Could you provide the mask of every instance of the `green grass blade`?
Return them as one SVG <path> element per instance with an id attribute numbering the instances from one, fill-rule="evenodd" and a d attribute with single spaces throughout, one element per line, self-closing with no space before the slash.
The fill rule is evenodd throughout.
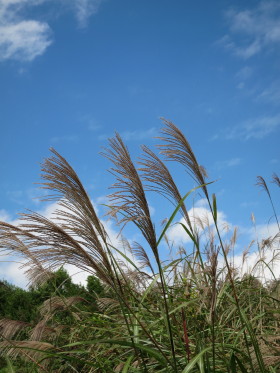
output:
<path id="1" fill-rule="evenodd" d="M 142 304 L 149 293 L 153 288 L 153 287 L 155 283 L 159 278 L 159 274 L 157 274 L 154 278 L 153 280 L 143 294 L 141 299 L 140 304 Z"/>
<path id="2" fill-rule="evenodd" d="M 113 344 L 125 347 L 129 347 L 133 348 L 135 347 L 141 350 L 157 360 L 160 364 L 166 365 L 166 360 L 161 354 L 150 347 L 147 347 L 149 346 L 138 343 L 134 343 L 127 341 L 123 341 L 111 339 L 109 340 L 96 340 L 77 342 L 73 343 L 63 346 L 63 348 L 72 347 L 81 345 L 102 344 Z"/>
<path id="3" fill-rule="evenodd" d="M 235 354 L 233 353 L 232 352 L 230 359 L 230 365 L 229 363 L 231 373 L 237 373 L 236 364 Z"/>
<path id="4" fill-rule="evenodd" d="M 199 363 L 200 359 L 204 357 L 202 356 L 207 353 L 207 352 L 212 350 L 212 346 L 211 346 L 204 349 L 195 356 L 187 365 L 182 372 L 183 373 L 187 373 L 191 372 L 195 365 Z"/>
<path id="5" fill-rule="evenodd" d="M 181 308 L 186 307 L 192 304 L 197 302 L 197 299 L 192 299 L 192 300 L 185 302 L 182 303 L 178 306 L 168 313 L 168 317 L 169 316 L 176 312 L 180 310 Z M 158 323 L 163 320 L 167 316 L 163 315 L 165 316 L 162 316 L 150 324 L 150 327 L 153 327 Z"/>
<path id="6" fill-rule="evenodd" d="M 183 204 L 186 198 L 192 193 L 196 190 L 205 186 L 213 183 L 215 181 L 211 181 L 213 182 L 206 183 L 198 186 L 190 190 L 181 200 L 173 212 L 167 223 L 164 228 L 157 242 L 157 246 L 159 245 L 167 230 L 174 219 L 179 210 Z"/>
<path id="7" fill-rule="evenodd" d="M 123 252 L 119 250 L 115 247 L 111 245 L 109 245 L 111 248 L 115 250 L 128 262 L 138 271 L 139 271 L 139 269 L 130 258 L 127 257 Z"/>
<path id="8" fill-rule="evenodd" d="M 197 242 L 194 236 L 190 231 L 185 225 L 186 224 L 180 223 L 179 223 L 186 232 L 191 239 L 194 243 L 197 248 L 197 245 L 198 247 Z"/>
<path id="9" fill-rule="evenodd" d="M 248 319 L 244 311 L 241 307 L 237 308 L 237 309 L 246 329 L 247 330 L 251 340 L 255 353 L 258 363 L 260 371 L 258 372 L 262 373 L 266 373 L 267 372 L 265 368 L 264 362 L 262 356 L 259 346 L 259 345 L 252 327 L 251 323 Z M 229 293 L 227 295 L 234 303 L 234 300 Z"/>
<path id="10" fill-rule="evenodd" d="M 16 371 L 13 365 L 12 364 L 11 360 L 10 360 L 7 355 L 5 358 L 7 366 L 6 367 L 6 372 L 9 373 L 16 373 Z"/>
<path id="11" fill-rule="evenodd" d="M 133 355 L 129 357 L 126 362 L 122 370 L 122 373 L 127 373 L 130 366 L 130 364 L 134 356 L 135 355 Z"/>
<path id="12" fill-rule="evenodd" d="M 239 367 L 241 372 L 244 373 L 248 373 L 248 371 L 244 366 L 240 359 L 236 356 L 235 357 L 236 361 Z"/>
<path id="13" fill-rule="evenodd" d="M 217 222 L 217 206 L 216 195 L 214 194 L 212 195 L 213 205 L 213 217 L 216 224 Z"/>

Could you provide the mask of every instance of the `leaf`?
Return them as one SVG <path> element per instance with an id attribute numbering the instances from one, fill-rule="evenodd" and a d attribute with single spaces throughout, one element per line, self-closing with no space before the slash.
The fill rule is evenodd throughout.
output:
<path id="1" fill-rule="evenodd" d="M 231 355 L 230 361 L 230 365 L 231 373 L 237 373 L 236 366 L 236 362 L 235 355 L 233 352 Z"/>
<path id="2" fill-rule="evenodd" d="M 183 228 L 189 236 L 194 243 L 197 248 L 197 245 L 198 247 L 197 242 L 195 238 L 188 228 L 182 223 L 179 223 Z"/>
<path id="3" fill-rule="evenodd" d="M 142 298 L 140 302 L 140 304 L 142 304 L 147 296 L 149 292 L 150 292 L 153 287 L 155 283 L 158 279 L 159 278 L 159 274 L 157 274 L 153 280 L 143 294 Z"/>
<path id="4" fill-rule="evenodd" d="M 165 234 L 170 225 L 174 219 L 177 213 L 181 207 L 185 200 L 190 194 L 196 190 L 205 186 L 213 183 L 215 181 L 211 181 L 213 182 L 206 183 L 198 186 L 190 190 L 181 200 L 173 212 L 167 223 L 164 228 L 157 242 L 157 246 L 158 246 Z"/>
<path id="5" fill-rule="evenodd" d="M 131 355 L 127 360 L 123 368 L 122 373 L 127 373 L 130 366 L 130 364 L 134 356 L 135 355 Z"/>
<path id="6" fill-rule="evenodd" d="M 81 345 L 102 344 L 114 344 L 126 347 L 130 347 L 133 348 L 135 347 L 145 352 L 149 355 L 155 358 L 157 361 L 165 366 L 166 364 L 166 359 L 158 352 L 151 348 L 146 345 L 145 345 L 138 343 L 134 343 L 127 341 L 123 341 L 117 340 L 111 339 L 113 340 L 96 340 L 77 342 L 73 343 L 63 346 L 63 348 L 76 346 Z"/>
<path id="7" fill-rule="evenodd" d="M 126 260 L 138 271 L 139 271 L 139 269 L 133 262 L 130 258 L 129 258 L 122 252 L 115 247 L 111 245 L 108 245 L 115 250 Z"/>
<path id="8" fill-rule="evenodd" d="M 11 361 L 8 357 L 7 355 L 5 358 L 7 365 L 6 369 L 7 373 L 16 373 L 14 366 L 13 366 Z"/>
<path id="9" fill-rule="evenodd" d="M 182 372 L 182 373 L 186 373 L 191 372 L 191 371 L 200 360 L 203 356 L 207 352 L 212 350 L 212 346 L 211 346 L 204 349 L 193 358 L 187 365 Z"/>
<path id="10" fill-rule="evenodd" d="M 174 313 L 184 307 L 186 307 L 192 304 L 197 302 L 197 299 L 192 299 L 192 300 L 185 302 L 181 303 L 180 305 L 176 307 L 171 311 L 169 311 L 168 316 L 172 315 Z M 150 328 L 151 327 L 155 326 L 158 322 L 162 321 L 166 316 L 164 315 L 156 320 L 150 324 Z"/>
<path id="11" fill-rule="evenodd" d="M 239 366 L 242 373 L 248 373 L 247 369 L 245 368 L 243 364 L 237 356 L 235 356 L 235 358 Z"/>
<path id="12" fill-rule="evenodd" d="M 217 223 L 217 205 L 216 196 L 213 192 L 212 198 L 213 202 L 213 214 L 214 222 Z"/>
<path id="13" fill-rule="evenodd" d="M 250 336 L 251 342 L 253 346 L 260 371 L 260 373 L 266 373 L 266 371 L 262 355 L 259 346 L 258 342 L 251 323 L 248 319 L 243 309 L 240 306 L 236 309 L 238 309 L 239 314 L 243 321 L 244 325 Z M 228 297 L 234 301 L 230 294 L 227 294 Z"/>

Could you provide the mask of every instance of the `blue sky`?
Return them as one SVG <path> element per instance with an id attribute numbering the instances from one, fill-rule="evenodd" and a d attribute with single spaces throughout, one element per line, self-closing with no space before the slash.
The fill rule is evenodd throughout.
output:
<path id="1" fill-rule="evenodd" d="M 0 0 L 0 102 L 1 124 L 0 151 L 1 155 L 0 204 L 1 220 L 14 221 L 17 213 L 26 208 L 41 211 L 45 208 L 33 199 L 38 193 L 33 183 L 39 181 L 40 162 L 49 155 L 49 147 L 53 146 L 72 164 L 95 202 L 101 201 L 108 192 L 107 187 L 114 181 L 106 171 L 110 164 L 98 154 L 116 130 L 124 137 L 134 159 L 140 154 L 139 147 L 143 143 L 152 146 L 158 142 L 153 138 L 161 127 L 160 116 L 171 120 L 181 128 L 191 143 L 199 161 L 208 171 L 211 180 L 219 179 L 211 189 L 217 193 L 219 209 L 228 223 L 240 226 L 244 242 L 250 240 L 251 229 L 250 214 L 254 212 L 257 224 L 264 230 L 275 226 L 266 195 L 254 186 L 257 175 L 261 175 L 269 181 L 273 172 L 279 173 L 280 91 L 280 3 L 276 1 L 248 1 L 120 0 Z M 171 207 L 161 203 L 156 196 L 150 196 L 150 203 L 154 210 L 154 218 L 157 224 L 172 211 Z M 191 180 L 175 166 L 173 170 L 183 194 L 193 187 Z M 15 281 L 13 269 L 2 263 L 0 267 L 0 276 Z M 270 186 L 277 209 L 277 191 L 275 185 Z"/>

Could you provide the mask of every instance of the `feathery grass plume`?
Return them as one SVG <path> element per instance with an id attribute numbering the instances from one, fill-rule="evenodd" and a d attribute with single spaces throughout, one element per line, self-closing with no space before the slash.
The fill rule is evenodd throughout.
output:
<path id="1" fill-rule="evenodd" d="M 95 254 L 97 250 L 107 266 L 110 266 L 107 255 L 100 241 L 106 244 L 108 236 L 95 211 L 90 199 L 77 175 L 74 170 L 69 164 L 61 155 L 51 148 L 51 152 L 55 155 L 46 159 L 42 165 L 42 178 L 45 182 L 40 183 L 40 188 L 49 190 L 51 194 L 40 199 L 43 201 L 58 201 L 59 208 L 55 211 L 56 215 L 55 218 L 61 223 L 61 227 L 67 232 L 83 240 L 83 244 L 87 249 Z"/>
<path id="2" fill-rule="evenodd" d="M 257 176 L 257 181 L 256 185 L 263 189 L 263 191 L 264 189 L 270 198 L 270 193 L 269 189 L 265 180 L 262 176 Z"/>
<path id="3" fill-rule="evenodd" d="M 75 171 L 61 155 L 52 148 L 50 150 L 55 155 L 45 159 L 41 169 L 42 173 L 41 178 L 46 181 L 39 183 L 41 189 L 45 189 L 50 191 L 50 194 L 41 198 L 42 201 L 58 201 L 58 205 L 66 209 L 67 213 L 65 215 L 64 211 L 58 211 L 57 218 L 63 220 L 65 219 L 67 226 L 72 228 L 76 225 L 80 228 L 79 235 L 87 240 L 91 238 L 92 230 L 96 230 L 105 243 L 106 241 L 106 233 L 96 213 L 89 197 Z"/>
<path id="4" fill-rule="evenodd" d="M 143 246 L 136 242 L 132 242 L 134 243 L 130 246 L 131 252 L 136 258 L 139 262 L 142 268 L 148 267 L 152 272 L 154 276 L 154 270 L 151 263 L 148 255 L 146 251 L 143 247 Z"/>
<path id="5" fill-rule="evenodd" d="M 162 119 L 165 125 L 160 132 L 164 135 L 156 138 L 160 139 L 168 144 L 161 144 L 157 145 L 161 150 L 160 152 L 165 156 L 167 160 L 177 161 L 186 167 L 187 173 L 196 181 L 198 185 L 204 185 L 202 188 L 207 198 L 209 198 L 206 186 L 205 187 L 206 182 L 205 180 L 208 176 L 206 170 L 203 166 L 199 165 L 196 158 L 194 153 L 189 143 L 182 132 L 171 122 L 163 118 Z"/>
<path id="6" fill-rule="evenodd" d="M 237 241 L 238 233 L 238 227 L 234 227 L 233 233 L 230 239 L 230 246 L 232 249 L 235 245 Z"/>
<path id="7" fill-rule="evenodd" d="M 44 315 L 52 314 L 58 311 L 58 310 L 63 311 L 68 309 L 75 304 L 81 302 L 85 302 L 85 299 L 79 296 L 75 296 L 69 297 L 68 298 L 57 296 L 55 296 L 51 298 L 46 300 L 40 308 L 40 314 L 46 316 Z"/>
<path id="8" fill-rule="evenodd" d="M 45 282 L 51 278 L 52 274 L 49 270 L 45 269 L 40 262 L 32 252 L 29 248 L 28 243 L 26 245 L 23 241 L 24 239 L 29 240 L 34 236 L 24 231 L 19 227 L 4 222 L 0 222 L 0 250 L 12 255 L 20 255 L 26 261 L 22 264 L 21 268 L 25 269 L 25 273 L 29 281 L 33 285 L 37 285 L 41 284 Z"/>
<path id="9" fill-rule="evenodd" d="M 110 265 L 103 248 L 98 240 L 97 235 L 92 241 L 96 241 L 96 246 L 91 247 L 91 251 L 87 250 L 89 243 L 74 237 L 68 233 L 62 227 L 51 220 L 35 212 L 20 214 L 24 223 L 20 225 L 21 230 L 19 234 L 26 240 L 28 248 L 36 258 L 43 266 L 47 264 L 49 269 L 56 269 L 65 263 L 73 265 L 89 273 L 96 274 L 104 281 L 109 284 L 113 283 L 110 274 Z"/>
<path id="10" fill-rule="evenodd" d="M 276 173 L 273 173 L 272 178 L 272 183 L 275 183 L 279 188 L 280 186 L 280 179 Z"/>
<path id="11" fill-rule="evenodd" d="M 252 240 L 242 253 L 242 265 L 244 264 L 248 257 L 251 247 L 254 245 L 255 241 L 256 240 Z"/>
<path id="12" fill-rule="evenodd" d="M 0 229 L 0 247 L 12 251 L 23 251 L 23 247 L 28 248 L 23 252 L 28 255 L 33 269 L 36 261 L 42 266 L 48 265 L 48 269 L 52 269 L 64 263 L 72 264 L 85 271 L 98 274 L 99 278 L 112 286 L 112 276 L 110 260 L 105 250 L 107 235 L 94 209 L 88 196 L 75 172 L 65 159 L 52 149 L 54 155 L 45 161 L 42 167 L 42 177 L 46 182 L 41 183 L 41 188 L 51 190 L 51 194 L 41 200 L 58 200 L 58 208 L 55 212 L 55 222 L 35 212 L 21 214 L 22 222 L 18 228 L 2 223 Z M 37 277 L 38 271 L 31 270 L 29 274 Z M 17 243 L 17 238 L 22 241 Z"/>
<path id="13" fill-rule="evenodd" d="M 159 269 L 165 309 L 172 354 L 174 372 L 177 373 L 177 363 L 175 355 L 175 349 L 170 320 L 166 296 L 165 283 L 159 256 L 155 228 L 151 219 L 149 208 L 142 182 L 135 166 L 131 159 L 128 149 L 123 142 L 119 134 L 117 132 L 115 137 L 109 139 L 110 148 L 105 149 L 101 154 L 111 161 L 114 166 L 109 171 L 115 176 L 117 181 L 110 188 L 117 190 L 108 197 L 112 204 L 110 214 L 115 217 L 119 212 L 123 217 L 118 222 L 124 226 L 131 221 L 135 223 L 148 243 L 155 257 Z"/>
<path id="14" fill-rule="evenodd" d="M 46 356 L 45 352 L 50 352 L 56 348 L 51 344 L 46 342 L 36 341 L 13 341 L 7 340 L 9 341 L 0 342 L 0 354 L 7 354 L 8 357 L 16 358 L 20 356 L 27 360 L 31 360 L 34 363 L 42 370 L 48 372 L 45 367 L 50 360 L 46 359 L 41 363 L 40 360 Z"/>
<path id="15" fill-rule="evenodd" d="M 280 225 L 278 219 L 273 201 L 268 187 L 267 184 L 262 176 L 257 176 L 257 181 L 256 185 L 259 186 L 265 190 L 268 196 L 274 213 L 275 219 L 277 223 L 279 231 L 280 231 Z M 278 178 L 276 174 L 273 174 L 273 180 L 276 185 L 278 185 L 279 178 Z"/>
<path id="16" fill-rule="evenodd" d="M 40 321 L 39 321 L 35 327 L 31 330 L 30 335 L 30 340 L 35 341 L 42 341 L 42 339 L 54 339 L 58 334 L 58 330 L 52 327 L 47 326 L 47 321 L 48 320 L 44 319 Z"/>
<path id="17" fill-rule="evenodd" d="M 85 302 L 79 307 L 80 294 L 71 298 L 54 297 L 44 303 L 32 329 L 29 325 L 16 334 L 17 321 L 3 321 L 8 338 L 12 338 L 9 327 L 15 332 L 14 337 L 24 337 L 27 332 L 31 341 L 6 340 L 0 345 L 1 353 L 18 351 L 14 366 L 24 369 L 22 356 L 30 360 L 34 365 L 27 364 L 28 370 L 86 373 L 90 372 L 137 371 L 144 373 L 161 372 L 187 372 L 198 371 L 234 373 L 238 371 L 257 373 L 277 372 L 279 368 L 279 283 L 277 279 L 268 286 L 260 281 L 248 281 L 239 270 L 237 278 L 232 265 L 219 262 L 222 251 L 226 260 L 237 239 L 237 230 L 233 231 L 232 238 L 219 235 L 220 226 L 214 218 L 218 211 L 213 202 L 213 221 L 209 211 L 206 216 L 190 217 L 194 233 L 193 243 L 199 249 L 188 254 L 188 246 L 181 248 L 175 258 L 168 258 L 166 252 L 163 264 L 158 260 L 159 273 L 150 275 L 141 271 L 141 264 L 149 268 L 150 257 L 143 247 L 123 239 L 115 249 L 109 242 L 100 222 L 95 222 L 93 207 L 83 205 L 89 201 L 65 161 L 55 155 L 54 165 L 48 164 L 48 173 L 54 166 L 55 170 L 47 184 L 59 182 L 53 191 L 58 201 L 58 209 L 50 220 L 36 213 L 28 213 L 22 216 L 21 227 L 14 227 L 5 223 L 0 224 L 0 248 L 26 256 L 32 272 L 48 271 L 67 262 L 96 275 L 107 285 L 97 301 L 99 309 L 96 313 L 96 304 Z M 118 193 L 112 193 L 115 198 L 111 211 L 114 215 L 119 213 L 124 225 L 130 221 L 138 225 L 151 220 L 141 181 L 146 171 L 136 171 L 124 146 L 118 139 L 114 139 L 114 147 L 109 154 L 115 166 L 113 170 L 117 178 Z M 260 243 L 255 264 L 251 272 L 264 268 L 273 270 L 273 261 L 280 255 L 277 246 L 280 233 Z M 147 169 L 155 167 L 164 175 L 161 164 L 146 150 L 143 167 L 147 170 L 149 188 L 153 188 L 153 172 Z M 176 191 L 168 180 L 161 193 L 177 202 Z M 51 343 L 57 347 L 46 348 L 45 355 L 40 340 Z M 154 187 L 159 193 L 161 175 L 157 175 Z M 96 299 L 95 291 L 90 289 L 85 299 Z M 35 351 L 42 354 L 39 358 L 27 355 Z M 48 358 L 50 364 L 44 369 L 44 358 Z M 250 247 L 243 254 L 243 266 Z M 68 179 L 65 175 L 58 176 L 56 172 L 69 173 Z M 198 250 L 202 253 L 203 263 L 198 258 Z M 164 230 L 162 236 L 171 247 Z M 110 257 L 111 273 L 107 259 L 107 252 Z M 68 188 L 64 183 L 74 184 Z M 145 225 L 143 232 L 151 226 Z M 128 255 L 128 249 L 135 255 Z M 59 323 L 63 317 L 63 326 Z"/>
<path id="18" fill-rule="evenodd" d="M 142 182 L 136 169 L 132 161 L 128 150 L 118 133 L 116 133 L 115 137 L 109 139 L 110 148 L 105 148 L 101 154 L 111 161 L 115 165 L 110 170 L 117 180 L 110 188 L 117 190 L 109 196 L 110 202 L 112 203 L 110 215 L 115 216 L 119 213 L 123 216 L 119 221 L 119 224 L 125 225 L 132 220 L 138 227 L 151 248 L 157 260 L 159 260 L 155 230 L 151 218 L 148 204 Z"/>
<path id="19" fill-rule="evenodd" d="M 120 308 L 120 304 L 119 303 L 116 299 L 112 298 L 99 298 L 97 302 L 98 308 L 103 312 L 108 311 L 106 312 L 110 312 L 116 309 L 117 307 L 118 309 Z"/>
<path id="20" fill-rule="evenodd" d="M 22 330 L 30 325 L 29 323 L 16 320 L 6 319 L 1 319 L 0 322 L 0 338 L 2 337 L 6 339 L 11 339 L 18 333 Z"/>
<path id="21" fill-rule="evenodd" d="M 182 197 L 172 176 L 167 167 L 159 157 L 148 147 L 143 145 L 142 148 L 144 155 L 140 158 L 140 162 L 137 162 L 142 166 L 138 169 L 142 174 L 142 179 L 149 183 L 147 189 L 158 193 L 162 195 L 168 199 L 172 203 L 176 206 L 182 201 Z M 185 203 L 182 203 L 181 210 L 191 231 L 192 231 L 192 227 L 188 213 L 186 208 Z"/>
<path id="22" fill-rule="evenodd" d="M 228 273 L 234 295 L 235 300 L 240 317 L 241 319 L 243 316 L 242 311 L 240 307 L 231 268 L 230 267 L 227 256 L 218 226 L 215 220 L 215 211 L 212 206 L 210 200 L 206 186 L 205 180 L 207 176 L 205 168 L 199 165 L 190 145 L 183 134 L 173 123 L 163 119 L 165 126 L 161 131 L 163 135 L 158 139 L 165 141 L 165 144 L 157 146 L 161 149 L 161 153 L 165 155 L 167 159 L 181 163 L 186 169 L 188 173 L 198 185 L 202 186 L 203 190 L 208 202 L 214 220 L 215 226 Z M 263 370 L 263 362 L 259 353 L 259 349 L 256 342 L 255 347 L 258 352 L 257 357 L 258 355 L 260 366 Z M 215 372 L 215 352 L 213 346 L 213 368 Z M 246 341 L 247 351 L 249 346 L 245 330 L 243 334 Z M 245 322 L 243 317 L 243 327 L 245 327 Z M 254 370 L 251 363 L 252 372 Z"/>
<path id="23" fill-rule="evenodd" d="M 279 369 L 280 363 L 280 340 L 279 335 L 264 335 L 259 338 L 259 342 L 262 355 L 266 366 L 278 366 Z M 254 364 L 256 368 L 257 366 L 257 360 L 255 356 L 254 360 Z"/>

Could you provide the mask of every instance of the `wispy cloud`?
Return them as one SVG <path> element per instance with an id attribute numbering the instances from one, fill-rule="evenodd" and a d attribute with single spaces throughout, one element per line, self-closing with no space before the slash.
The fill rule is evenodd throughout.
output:
<path id="1" fill-rule="evenodd" d="M 53 32 L 48 23 L 38 20 L 25 18 L 29 9 L 36 6 L 38 7 L 44 3 L 48 3 L 48 6 L 53 7 L 57 6 L 58 4 L 63 5 L 62 10 L 71 9 L 75 14 L 79 28 L 87 27 L 90 17 L 98 12 L 100 5 L 103 0 L 74 0 L 70 1 L 58 0 L 0 0 L 0 60 L 17 60 L 23 62 L 28 62 L 32 61 L 37 57 L 45 53 L 47 49 L 53 42 Z"/>
<path id="2" fill-rule="evenodd" d="M 250 78 L 252 76 L 253 72 L 253 68 L 249 66 L 245 66 L 239 70 L 236 74 L 237 75 L 235 75 L 237 79 L 245 80 Z"/>
<path id="3" fill-rule="evenodd" d="M 226 128 L 212 137 L 211 140 L 222 139 L 232 140 L 235 139 L 244 140 L 244 141 L 252 139 L 261 139 L 277 131 L 280 126 L 280 115 L 273 116 L 265 116 L 248 120 L 239 125 L 234 126 Z"/>
<path id="4" fill-rule="evenodd" d="M 241 158 L 232 158 L 228 160 L 219 161 L 214 164 L 215 168 L 220 170 L 225 168 L 232 167 L 239 165 L 241 162 Z"/>
<path id="5" fill-rule="evenodd" d="M 101 127 L 100 123 L 91 115 L 93 114 L 82 114 L 84 115 L 80 115 L 78 119 L 83 125 L 87 125 L 86 126 L 89 131 L 96 131 L 100 129 Z"/>
<path id="6" fill-rule="evenodd" d="M 257 101 L 259 101 L 273 104 L 279 106 L 280 104 L 280 81 L 278 80 L 271 83 L 268 87 L 261 91 L 257 97 Z"/>
<path id="7" fill-rule="evenodd" d="M 79 27 L 83 28 L 87 26 L 90 17 L 98 12 L 100 5 L 103 0 L 75 0 L 74 2 L 75 12 Z"/>
<path id="8" fill-rule="evenodd" d="M 11 59 L 23 61 L 31 61 L 43 54 L 48 47 L 52 44 L 52 31 L 47 23 L 35 20 L 28 20 L 20 18 L 20 14 L 24 7 L 38 5 L 44 1 L 30 0 L 28 3 L 27 0 L 0 0 L 0 60 L 6 60 Z"/>
<path id="9" fill-rule="evenodd" d="M 55 136 L 50 139 L 51 143 L 53 144 L 61 142 L 76 142 L 80 139 L 79 138 L 77 135 L 66 135 L 62 136 Z"/>
<path id="10" fill-rule="evenodd" d="M 128 141 L 133 141 L 138 140 L 140 141 L 146 139 L 150 139 L 158 135 L 158 131 L 155 126 L 151 128 L 146 130 L 122 131 L 120 134 L 123 140 Z M 112 136 L 113 135 L 107 135 L 103 134 L 98 137 L 99 140 L 105 140 Z"/>
<path id="11" fill-rule="evenodd" d="M 217 42 L 222 45 L 237 56 L 242 58 L 247 59 L 259 53 L 266 48 L 272 48 L 280 44 L 280 5 L 279 1 L 261 1 L 258 6 L 252 9 L 239 10 L 231 9 L 226 12 L 226 16 L 229 26 L 229 32 Z"/>
<path id="12" fill-rule="evenodd" d="M 246 201 L 244 202 L 243 202 L 239 205 L 243 208 L 256 207 L 258 204 L 259 203 L 255 201 L 251 202 L 253 201 L 250 202 Z"/>

